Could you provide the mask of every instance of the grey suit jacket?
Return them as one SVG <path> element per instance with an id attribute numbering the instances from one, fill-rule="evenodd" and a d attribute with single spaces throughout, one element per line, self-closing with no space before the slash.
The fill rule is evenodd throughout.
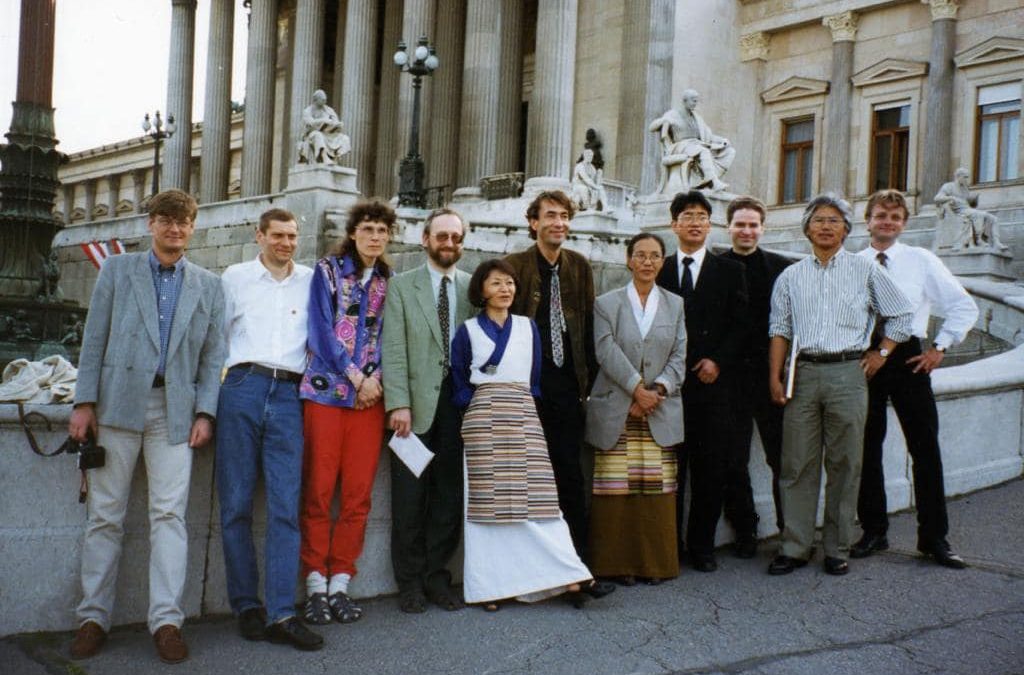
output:
<path id="1" fill-rule="evenodd" d="M 104 264 L 93 292 L 87 316 L 80 356 L 75 403 L 95 403 L 98 424 L 141 432 L 144 428 L 147 399 L 159 364 L 160 346 L 156 296 L 147 252 L 111 256 Z M 186 443 L 197 412 L 215 416 L 225 349 L 223 331 L 224 299 L 219 277 L 186 260 L 183 279 L 171 328 L 165 370 L 165 392 L 168 420 L 168 440 L 172 443 Z"/>
<path id="2" fill-rule="evenodd" d="M 428 431 L 434 420 L 443 374 L 443 346 L 440 325 L 428 269 L 425 264 L 394 277 L 389 283 L 384 310 L 382 341 L 382 375 L 385 407 L 387 411 L 407 407 L 411 408 L 413 433 L 421 434 Z M 473 309 L 469 303 L 467 293 L 471 276 L 463 271 L 455 269 L 455 322 L 450 328 L 450 337 L 454 335 L 458 326 L 473 314 Z"/>
<path id="3" fill-rule="evenodd" d="M 648 418 L 651 433 L 657 443 L 665 448 L 683 442 L 683 411 L 681 388 L 685 376 L 686 330 L 682 298 L 662 289 L 658 308 L 652 325 L 645 338 L 641 337 L 627 294 L 627 288 L 623 287 L 598 297 L 595 303 L 594 334 L 599 371 L 587 405 L 586 442 L 600 449 L 613 449 L 624 430 L 633 392 L 642 379 L 647 384 L 662 383 L 667 391 L 667 397 Z"/>

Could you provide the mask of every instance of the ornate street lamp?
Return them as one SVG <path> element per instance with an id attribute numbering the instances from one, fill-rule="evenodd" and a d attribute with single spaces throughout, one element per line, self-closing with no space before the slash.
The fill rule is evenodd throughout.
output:
<path id="1" fill-rule="evenodd" d="M 421 36 L 413 53 L 411 63 L 406 43 L 400 40 L 393 58 L 395 65 L 403 72 L 407 72 L 413 75 L 414 100 L 408 154 L 400 162 L 399 205 L 423 208 L 425 204 L 424 176 L 425 172 L 423 160 L 419 153 L 420 97 L 423 77 L 431 75 L 439 66 L 439 61 L 436 55 L 434 46 L 430 45 L 426 36 Z"/>
<path id="2" fill-rule="evenodd" d="M 150 116 L 147 112 L 141 125 L 146 135 L 154 139 L 153 189 L 153 195 L 159 194 L 160 150 L 162 139 L 169 138 L 174 134 L 176 127 L 173 115 L 168 115 L 166 127 L 165 127 L 159 111 L 156 111 L 152 123 L 150 120 Z"/>

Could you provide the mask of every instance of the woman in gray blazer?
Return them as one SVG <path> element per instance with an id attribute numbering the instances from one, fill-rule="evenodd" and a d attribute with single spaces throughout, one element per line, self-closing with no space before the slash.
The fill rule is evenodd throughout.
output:
<path id="1" fill-rule="evenodd" d="M 681 388 L 685 374 L 686 332 L 682 297 L 661 290 L 654 282 L 664 262 L 665 250 L 661 240 L 650 233 L 640 233 L 627 243 L 627 264 L 633 279 L 624 287 L 597 297 L 594 310 L 595 348 L 600 369 L 587 406 L 586 441 L 596 449 L 590 528 L 591 571 L 597 576 L 614 578 L 629 586 L 639 578 L 653 584 L 678 575 L 679 567 L 675 529 L 675 493 L 678 485 L 675 446 L 683 441 L 683 412 Z"/>

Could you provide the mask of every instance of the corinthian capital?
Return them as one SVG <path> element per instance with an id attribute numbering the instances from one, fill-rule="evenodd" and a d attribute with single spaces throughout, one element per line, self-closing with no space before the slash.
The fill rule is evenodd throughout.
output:
<path id="1" fill-rule="evenodd" d="M 930 6 L 931 13 L 933 21 L 946 19 L 953 20 L 957 19 L 957 14 L 959 7 L 959 0 L 921 0 L 921 2 Z"/>
<path id="2" fill-rule="evenodd" d="M 744 35 L 740 38 L 739 44 L 741 61 L 745 62 L 755 60 L 767 60 L 770 41 L 770 35 L 765 32 L 757 32 Z"/>
<path id="3" fill-rule="evenodd" d="M 833 42 L 854 41 L 858 25 L 858 16 L 855 12 L 849 11 L 824 17 L 822 22 L 831 32 Z"/>

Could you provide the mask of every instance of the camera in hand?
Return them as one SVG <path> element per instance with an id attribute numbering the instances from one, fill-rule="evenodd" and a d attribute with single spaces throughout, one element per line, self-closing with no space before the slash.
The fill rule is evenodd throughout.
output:
<path id="1" fill-rule="evenodd" d="M 73 439 L 69 436 L 62 446 L 62 450 L 69 454 L 78 454 L 78 469 L 85 470 L 104 467 L 105 463 L 105 459 L 106 449 L 96 443 L 95 439 L 90 435 L 85 442 L 80 442 Z"/>

